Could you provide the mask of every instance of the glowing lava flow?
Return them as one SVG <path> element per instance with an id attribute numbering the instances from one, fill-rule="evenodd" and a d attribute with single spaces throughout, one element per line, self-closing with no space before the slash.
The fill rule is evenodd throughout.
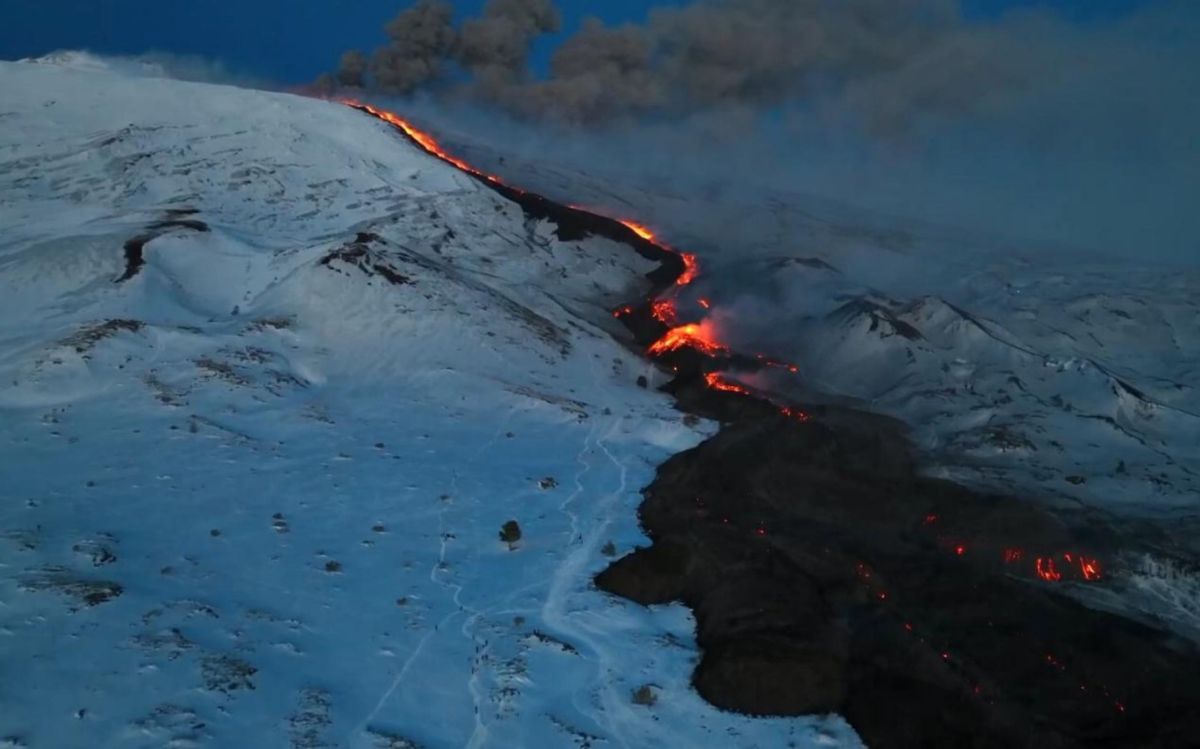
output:
<path id="1" fill-rule="evenodd" d="M 710 372 L 705 375 L 705 381 L 710 388 L 720 391 L 738 393 L 748 395 L 752 394 L 747 388 L 727 380 L 718 372 Z"/>
<path id="2" fill-rule="evenodd" d="M 703 322 L 682 325 L 672 328 L 661 338 L 650 346 L 648 352 L 654 355 L 660 355 L 686 348 L 692 348 L 711 356 L 727 352 L 727 348 L 715 340 L 707 325 Z"/>
<path id="3" fill-rule="evenodd" d="M 667 299 L 660 299 L 653 302 L 651 309 L 651 313 L 654 318 L 665 325 L 671 327 L 677 325 L 677 310 L 674 301 Z"/>
<path id="4" fill-rule="evenodd" d="M 729 353 L 729 349 L 717 339 L 712 323 L 706 319 L 695 323 L 679 324 L 675 300 L 667 298 L 653 300 L 650 311 L 653 317 L 669 329 L 659 340 L 650 345 L 648 353 L 659 356 L 689 347 L 710 357 Z M 365 112 L 396 127 L 426 152 L 464 172 L 521 195 L 528 194 L 506 183 L 498 177 L 483 171 L 452 155 L 431 135 L 419 129 L 397 114 L 351 99 L 341 99 L 340 103 Z M 627 219 L 614 219 L 631 231 L 639 238 L 679 257 L 683 267 L 673 285 L 676 289 L 688 286 L 698 278 L 700 271 L 699 261 L 695 255 L 672 248 L 658 239 L 654 232 L 644 225 Z M 717 373 L 707 373 L 705 383 L 714 390 L 750 395 L 750 390 L 727 380 Z M 803 421 L 810 417 L 802 411 L 785 407 L 780 410 L 787 416 Z M 760 357 L 768 366 L 783 367 L 794 373 L 799 370 L 794 366 Z M 622 318 L 636 311 L 630 305 L 614 310 L 614 317 Z M 698 305 L 707 311 L 712 307 L 708 299 L 699 299 Z M 575 210 L 586 212 L 580 206 L 569 206 Z"/>
<path id="5" fill-rule="evenodd" d="M 379 109 L 368 104 L 349 99 L 343 99 L 339 102 L 350 107 L 362 110 L 400 129 L 423 149 L 429 153 L 465 172 L 498 184 L 504 184 L 498 177 L 484 172 L 453 156 L 442 147 L 433 136 L 418 129 L 406 120 L 391 112 Z"/>

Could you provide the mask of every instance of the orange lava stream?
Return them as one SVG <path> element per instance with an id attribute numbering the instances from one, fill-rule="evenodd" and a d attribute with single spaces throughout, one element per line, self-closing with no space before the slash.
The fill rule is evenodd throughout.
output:
<path id="1" fill-rule="evenodd" d="M 726 380 L 719 372 L 710 372 L 705 375 L 705 381 L 710 388 L 720 391 L 738 393 L 747 395 L 751 394 L 748 389 L 740 385 Z"/>
<path id="2" fill-rule="evenodd" d="M 651 355 L 660 355 L 689 347 L 710 356 L 727 353 L 729 348 L 718 340 L 711 324 L 707 320 L 679 325 L 676 304 L 672 299 L 659 299 L 652 302 L 651 315 L 670 328 L 665 335 L 647 349 Z M 341 104 L 364 111 L 399 129 L 425 151 L 462 171 L 519 193 L 525 192 L 508 184 L 496 176 L 480 170 L 448 152 L 433 136 L 419 129 L 407 120 L 392 112 L 352 99 L 340 99 Z M 674 283 L 674 288 L 682 288 L 694 282 L 700 274 L 699 260 L 694 254 L 677 250 L 660 241 L 652 230 L 644 225 L 628 219 L 615 219 L 642 239 L 678 256 L 684 267 Z M 748 389 L 724 379 L 719 374 L 711 373 L 705 377 L 708 386 L 720 391 L 750 394 Z M 802 411 L 785 407 L 780 410 L 787 416 L 806 422 L 810 417 Z M 760 356 L 769 366 L 785 368 L 794 373 L 799 371 L 794 365 L 768 360 Z M 620 318 L 633 313 L 633 307 L 625 306 L 614 311 L 614 316 Z M 702 298 L 697 302 L 705 310 L 711 309 L 711 301 Z M 573 205 L 578 210 L 586 210 Z"/>
<path id="3" fill-rule="evenodd" d="M 655 234 L 645 226 L 629 220 L 621 219 L 616 219 L 622 224 L 631 230 L 640 237 L 648 241 L 658 243 Z"/>
<path id="4" fill-rule="evenodd" d="M 709 355 L 714 355 L 726 352 L 727 348 L 715 340 L 705 324 L 701 322 L 681 325 L 671 329 L 661 338 L 649 347 L 649 354 L 660 355 L 687 347 L 693 348 Z"/>
<path id="5" fill-rule="evenodd" d="M 684 270 L 676 280 L 676 286 L 683 287 L 692 283 L 698 276 L 700 270 L 698 260 L 694 254 L 683 252 L 679 253 L 684 265 Z"/>
<path id="6" fill-rule="evenodd" d="M 400 129 L 422 148 L 431 154 L 465 172 L 498 184 L 504 184 L 500 178 L 482 171 L 461 160 L 447 152 L 437 141 L 433 136 L 418 129 L 409 122 L 392 112 L 379 109 L 368 104 L 349 99 L 342 99 L 340 103 L 355 108 L 361 109 L 378 118 Z"/>

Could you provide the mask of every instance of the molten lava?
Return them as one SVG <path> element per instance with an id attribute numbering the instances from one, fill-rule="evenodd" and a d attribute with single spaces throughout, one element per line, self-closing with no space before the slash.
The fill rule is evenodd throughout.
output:
<path id="1" fill-rule="evenodd" d="M 1100 580 L 1103 575 L 1100 563 L 1096 558 L 1066 552 L 1061 555 L 1067 566 L 1062 570 L 1056 565 L 1054 557 L 1036 557 L 1034 563 L 1034 572 L 1038 578 L 1048 582 L 1058 582 L 1070 575 L 1072 579 L 1076 579 L 1074 571 L 1078 567 L 1078 578 L 1088 583 Z M 1003 561 L 1007 564 L 1019 564 L 1025 559 L 1025 552 L 1022 548 L 1012 547 L 1003 550 Z"/>
<path id="2" fill-rule="evenodd" d="M 651 309 L 651 313 L 654 318 L 668 327 L 672 327 L 678 324 L 677 309 L 674 301 L 669 299 L 660 299 L 653 302 Z"/>
<path id="3" fill-rule="evenodd" d="M 1035 567 L 1036 573 L 1041 579 L 1051 582 L 1056 582 L 1062 579 L 1062 573 L 1058 571 L 1052 558 L 1044 558 L 1040 557 L 1036 559 Z"/>
<path id="4" fill-rule="evenodd" d="M 649 347 L 649 354 L 658 356 L 683 349 L 690 348 L 708 356 L 728 354 L 729 349 L 718 340 L 711 324 L 707 320 L 679 325 L 676 303 L 671 299 L 656 299 L 651 304 L 651 315 L 669 329 L 661 338 Z M 435 138 L 396 114 L 359 101 L 342 98 L 341 103 L 365 112 L 396 127 L 421 148 L 430 154 L 464 172 L 520 194 L 527 194 L 521 190 L 506 184 L 499 177 L 480 170 L 448 152 Z M 653 231 L 643 224 L 627 219 L 614 219 L 631 231 L 638 237 L 678 256 L 684 268 L 674 282 L 674 287 L 679 288 L 690 285 L 698 278 L 700 271 L 699 261 L 694 254 L 673 249 L 659 240 Z M 749 394 L 749 390 L 726 380 L 716 373 L 710 373 L 704 378 L 709 387 L 722 391 Z M 802 421 L 809 421 L 809 414 L 784 406 L 781 411 L 784 415 Z M 793 373 L 799 369 L 794 365 L 760 357 L 767 365 L 784 368 Z M 634 314 L 635 309 L 631 306 L 622 306 L 612 313 L 618 319 Z M 701 297 L 697 304 L 706 311 L 711 309 L 710 300 Z M 584 212 L 584 208 L 572 205 L 572 209 Z"/>
<path id="5" fill-rule="evenodd" d="M 1079 561 L 1081 572 L 1085 580 L 1090 581 L 1100 580 L 1101 576 L 1101 569 L 1099 563 L 1096 559 L 1084 557 L 1080 557 Z"/>
<path id="6" fill-rule="evenodd" d="M 699 264 L 696 256 L 690 253 L 682 252 L 679 253 L 684 266 L 684 270 L 676 280 L 676 285 L 680 287 L 686 286 L 692 283 L 699 275 Z"/>
<path id="7" fill-rule="evenodd" d="M 702 322 L 682 325 L 671 329 L 661 338 L 650 346 L 648 350 L 651 355 L 661 355 L 685 348 L 692 348 L 709 356 L 713 356 L 727 352 L 727 348 L 715 340 L 709 326 Z"/>
<path id="8" fill-rule="evenodd" d="M 658 244 L 654 233 L 645 226 L 629 220 L 619 219 L 619 222 L 631 230 L 637 235 L 643 239 Z"/>
<path id="9" fill-rule="evenodd" d="M 484 172 L 453 156 L 442 147 L 433 136 L 418 129 L 406 120 L 391 112 L 379 109 L 367 104 L 344 98 L 341 103 L 364 111 L 398 128 L 427 152 L 465 172 L 498 184 L 505 184 L 498 177 Z"/>
<path id="10" fill-rule="evenodd" d="M 705 374 L 705 380 L 708 386 L 715 390 L 750 395 L 750 391 L 746 388 L 736 383 L 731 382 L 722 377 L 721 373 L 713 372 Z"/>

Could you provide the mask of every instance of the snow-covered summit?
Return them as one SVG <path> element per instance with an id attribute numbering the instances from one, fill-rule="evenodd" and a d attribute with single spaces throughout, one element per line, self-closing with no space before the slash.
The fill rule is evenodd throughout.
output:
<path id="1" fill-rule="evenodd" d="M 34 58 L 25 58 L 18 62 L 25 64 L 47 66 L 84 71 L 115 73 L 125 75 L 160 77 L 168 77 L 168 72 L 163 65 L 149 60 L 103 56 L 84 50 L 60 50 Z"/>

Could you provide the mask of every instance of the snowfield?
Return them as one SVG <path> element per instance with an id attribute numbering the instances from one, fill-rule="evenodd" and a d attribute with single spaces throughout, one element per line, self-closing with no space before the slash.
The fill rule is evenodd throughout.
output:
<path id="1" fill-rule="evenodd" d="M 687 425 L 653 384 L 664 378 L 627 347 L 608 310 L 640 293 L 649 265 L 628 248 L 601 238 L 567 243 L 477 182 L 413 148 L 386 125 L 342 106 L 291 96 L 131 75 L 77 55 L 45 63 L 0 63 L 0 583 L 0 745 L 18 747 L 179 747 L 856 746 L 857 738 L 839 717 L 762 721 L 718 712 L 690 689 L 694 622 L 683 607 L 643 608 L 593 590 L 591 575 L 642 542 L 634 511 L 657 463 L 711 434 L 713 424 Z M 522 538 L 511 550 L 498 533 L 508 519 L 520 523 Z M 654 704 L 633 702 L 644 685 Z"/>

